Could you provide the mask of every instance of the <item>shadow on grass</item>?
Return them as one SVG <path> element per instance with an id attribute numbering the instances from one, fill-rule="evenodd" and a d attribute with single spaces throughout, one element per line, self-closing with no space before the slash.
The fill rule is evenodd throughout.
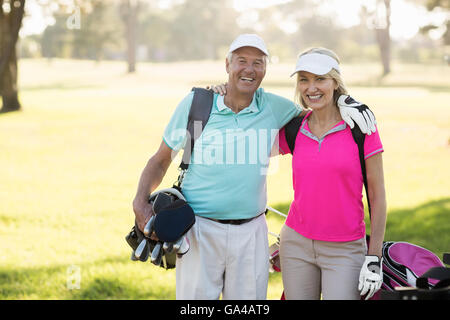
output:
<path id="1" fill-rule="evenodd" d="M 62 265 L 46 267 L 28 268 L 14 268 L 0 267 L 0 299 L 31 299 L 90 300 L 161 299 L 174 299 L 175 291 L 171 286 L 159 285 L 152 286 L 141 280 L 148 280 L 152 267 L 148 261 L 148 270 L 141 273 L 132 267 L 139 262 L 132 262 L 126 257 L 111 258 L 84 264 L 77 264 L 81 275 L 78 290 L 76 281 L 72 281 L 74 273 L 69 270 L 70 265 Z M 101 268 L 97 273 L 90 268 Z M 114 270 L 114 272 L 103 272 L 103 269 Z M 128 274 L 124 274 L 124 267 Z M 123 270 L 115 272 L 118 269 Z"/>
<path id="2" fill-rule="evenodd" d="M 0 116 L 2 115 L 9 114 L 18 113 L 22 111 L 21 109 L 17 110 L 16 109 L 12 110 L 6 109 L 0 109 Z"/>

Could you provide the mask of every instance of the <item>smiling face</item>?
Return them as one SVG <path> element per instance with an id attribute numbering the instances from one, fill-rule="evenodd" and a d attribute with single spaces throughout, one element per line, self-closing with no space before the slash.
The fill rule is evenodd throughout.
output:
<path id="1" fill-rule="evenodd" d="M 300 71 L 298 75 L 297 89 L 301 96 L 302 101 L 304 105 L 314 110 L 319 109 L 325 108 L 334 105 L 334 91 L 339 87 L 335 80 L 327 75 L 318 75 L 308 72 L 304 71 Z"/>
<path id="2" fill-rule="evenodd" d="M 266 70 L 265 55 L 263 52 L 256 48 L 252 47 L 243 47 L 234 51 L 231 58 L 231 63 L 226 59 L 226 70 L 229 75 L 228 84 L 229 88 L 239 94 L 249 95 L 253 95 L 258 88 L 265 75 Z"/>

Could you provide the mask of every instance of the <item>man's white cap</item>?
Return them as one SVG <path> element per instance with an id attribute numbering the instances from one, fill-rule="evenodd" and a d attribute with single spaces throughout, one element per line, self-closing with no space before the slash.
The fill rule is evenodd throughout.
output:
<path id="1" fill-rule="evenodd" d="M 269 54 L 265 44 L 262 38 L 255 34 L 241 34 L 232 42 L 229 49 L 229 53 L 230 53 L 242 47 L 248 46 L 257 48 L 258 49 L 262 51 L 265 55 L 269 56 Z"/>
<path id="2" fill-rule="evenodd" d="M 299 57 L 296 64 L 295 71 L 291 74 L 291 78 L 295 74 L 300 71 L 306 71 L 318 75 L 323 75 L 329 73 L 333 68 L 340 74 L 340 70 L 338 62 L 333 58 L 325 54 L 315 53 L 308 53 Z"/>

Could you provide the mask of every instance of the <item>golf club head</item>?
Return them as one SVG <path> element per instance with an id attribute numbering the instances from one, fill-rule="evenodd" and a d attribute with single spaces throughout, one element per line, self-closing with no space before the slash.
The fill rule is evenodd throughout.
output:
<path id="1" fill-rule="evenodd" d="M 149 252 L 150 250 L 148 241 L 145 239 L 143 239 L 136 250 L 135 251 L 135 257 L 139 260 L 144 262 L 147 261 L 149 254 Z"/>
<path id="2" fill-rule="evenodd" d="M 144 236 L 149 237 L 150 237 L 151 233 L 153 232 L 153 228 L 155 219 L 155 215 L 153 215 L 149 220 L 144 228 Z"/>
<path id="3" fill-rule="evenodd" d="M 179 257 L 187 253 L 190 247 L 189 241 L 187 237 L 185 236 L 184 236 L 181 238 L 182 240 L 179 250 L 177 252 L 177 256 L 179 256 Z"/>
<path id="4" fill-rule="evenodd" d="M 174 243 L 173 242 L 173 246 L 172 250 L 174 253 L 178 253 L 179 250 L 181 246 L 183 241 L 183 237 L 182 237 L 179 239 Z"/>
<path id="5" fill-rule="evenodd" d="M 156 214 L 160 212 L 160 210 L 169 205 L 173 202 L 172 199 L 172 197 L 165 193 L 158 193 L 153 203 L 153 210 Z"/>
<path id="6" fill-rule="evenodd" d="M 164 242 L 163 246 L 163 250 L 168 253 L 171 253 L 173 249 L 173 243 L 165 242 Z"/>
<path id="7" fill-rule="evenodd" d="M 162 248 L 162 243 L 160 242 L 158 242 L 155 246 L 152 252 L 151 257 L 151 262 L 156 265 L 158 266 L 160 265 L 163 251 Z"/>
<path id="8" fill-rule="evenodd" d="M 130 232 L 125 238 L 130 247 L 134 250 L 137 249 L 137 248 L 139 244 L 138 235 L 136 231 L 135 232 L 135 227 L 133 226 Z"/>
<path id="9" fill-rule="evenodd" d="M 133 249 L 130 259 L 133 261 L 138 261 L 138 260 L 135 255 L 135 251 Z"/>

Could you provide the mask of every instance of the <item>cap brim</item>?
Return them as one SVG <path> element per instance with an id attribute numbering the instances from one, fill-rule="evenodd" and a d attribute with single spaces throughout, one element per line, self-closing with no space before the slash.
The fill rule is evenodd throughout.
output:
<path id="1" fill-rule="evenodd" d="M 339 66 L 337 60 L 336 60 L 330 56 L 324 54 L 314 53 L 306 53 L 308 54 L 301 55 L 298 59 L 296 64 L 295 71 L 291 75 L 291 77 L 296 73 L 300 71 L 304 71 L 312 73 L 316 75 L 324 75 L 331 71 L 333 68 L 340 73 Z"/>
<path id="2" fill-rule="evenodd" d="M 297 73 L 301 71 L 304 71 L 312 73 L 318 75 L 324 75 L 331 71 L 333 69 L 332 68 L 328 66 L 318 65 L 310 65 L 306 66 L 297 66 L 295 70 L 290 76 L 291 77 Z"/>
<path id="3" fill-rule="evenodd" d="M 269 56 L 269 54 L 266 49 L 263 48 L 259 46 L 249 44 L 245 44 L 243 45 L 239 45 L 231 47 L 230 46 L 229 53 L 233 52 L 238 49 L 244 47 L 251 47 L 259 49 L 261 52 L 267 56 Z"/>

